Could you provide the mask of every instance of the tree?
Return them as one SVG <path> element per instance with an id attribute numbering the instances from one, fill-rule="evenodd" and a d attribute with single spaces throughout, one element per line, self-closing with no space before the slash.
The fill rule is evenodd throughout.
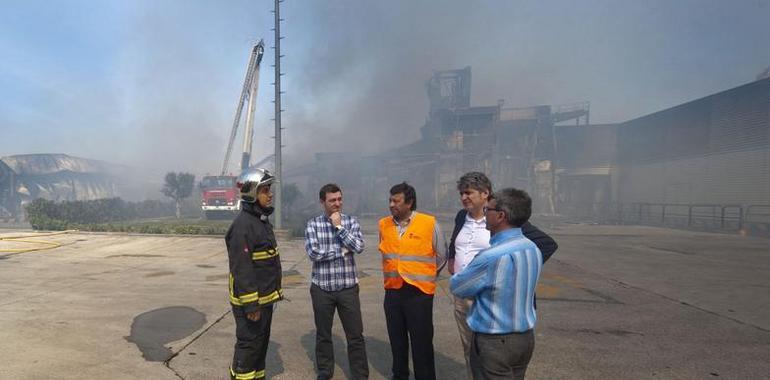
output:
<path id="1" fill-rule="evenodd" d="M 165 183 L 161 191 L 164 195 L 171 198 L 175 201 L 176 209 L 176 217 L 178 220 L 181 216 L 181 201 L 185 198 L 189 197 L 192 193 L 195 177 L 192 173 L 170 172 L 165 175 Z"/>

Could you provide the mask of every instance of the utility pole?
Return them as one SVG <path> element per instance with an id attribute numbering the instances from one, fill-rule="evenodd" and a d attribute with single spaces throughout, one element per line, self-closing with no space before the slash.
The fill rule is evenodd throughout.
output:
<path id="1" fill-rule="evenodd" d="M 273 13 L 275 17 L 274 26 L 274 36 L 275 40 L 274 44 L 275 56 L 275 80 L 274 84 L 275 88 L 275 98 L 274 102 L 275 106 L 275 166 L 276 184 L 274 192 L 275 224 L 276 229 L 282 228 L 282 175 L 282 153 L 281 136 L 282 132 L 281 123 L 281 114 L 283 110 L 281 108 L 281 78 L 280 59 L 282 56 L 280 53 L 280 41 L 283 37 L 280 36 L 280 21 L 281 23 L 279 4 L 284 0 L 275 0 Z"/>

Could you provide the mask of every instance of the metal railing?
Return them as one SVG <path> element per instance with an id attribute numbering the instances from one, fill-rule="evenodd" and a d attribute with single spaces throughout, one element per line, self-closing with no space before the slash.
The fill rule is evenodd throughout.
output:
<path id="1" fill-rule="evenodd" d="M 770 205 L 710 204 L 637 203 L 584 203 L 580 204 L 561 204 L 561 213 L 574 218 L 606 224 L 632 224 L 703 230 L 738 231 L 764 235 L 770 235 Z"/>

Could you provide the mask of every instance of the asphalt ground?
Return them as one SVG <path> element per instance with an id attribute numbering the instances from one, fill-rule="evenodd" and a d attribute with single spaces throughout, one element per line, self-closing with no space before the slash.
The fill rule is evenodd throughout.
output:
<path id="1" fill-rule="evenodd" d="M 530 379 L 664 378 L 685 379 L 723 378 L 734 379 L 768 378 L 770 365 L 770 240 L 742 236 L 686 232 L 645 227 L 576 225 L 546 226 L 561 246 L 545 267 L 538 289 L 538 319 L 535 353 L 527 373 Z M 57 244 L 0 240 L 0 379 L 225 379 L 234 341 L 234 323 L 227 301 L 227 261 L 222 238 L 70 233 L 23 239 Z M 314 379 L 314 329 L 309 293 L 310 264 L 299 240 L 280 241 L 286 300 L 279 305 L 274 315 L 267 370 L 270 379 Z M 390 352 L 382 308 L 383 290 L 375 234 L 366 234 L 367 249 L 358 258 L 362 302 L 371 379 L 385 379 L 390 374 Z M 466 374 L 445 275 L 441 277 L 434 307 L 436 362 L 439 379 L 460 379 Z M 348 378 L 343 330 L 335 320 L 336 378 Z M 27 231 L 1 231 L 0 236 L 38 235 Z M 13 253 L 36 246 L 45 250 Z M 371 223 L 364 225 L 367 232 L 373 232 Z"/>

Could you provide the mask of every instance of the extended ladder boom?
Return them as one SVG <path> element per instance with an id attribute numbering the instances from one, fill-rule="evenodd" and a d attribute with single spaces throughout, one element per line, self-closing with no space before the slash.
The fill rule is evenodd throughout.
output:
<path id="1" fill-rule="evenodd" d="M 249 109 L 252 113 L 256 100 L 256 94 L 259 77 L 259 71 L 261 62 L 264 52 L 264 42 L 261 40 L 253 47 L 241 93 L 238 103 L 223 164 L 221 175 L 225 175 L 228 170 L 229 161 L 244 106 L 248 99 L 249 105 Z M 248 160 L 250 156 L 251 144 L 251 125 L 247 125 L 245 139 L 243 156 L 241 165 L 243 166 L 243 159 Z M 251 124 L 251 120 L 247 120 L 247 124 Z"/>

